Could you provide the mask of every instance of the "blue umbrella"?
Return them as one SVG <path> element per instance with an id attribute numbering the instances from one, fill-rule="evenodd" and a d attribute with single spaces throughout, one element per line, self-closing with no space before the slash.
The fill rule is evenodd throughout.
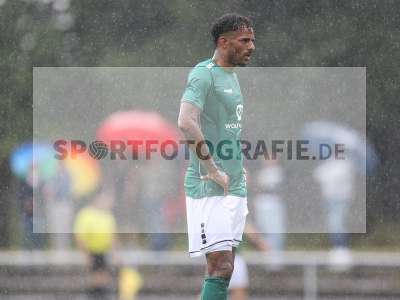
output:
<path id="1" fill-rule="evenodd" d="M 355 130 L 346 126 L 327 121 L 314 121 L 306 124 L 303 128 L 303 136 L 310 141 L 311 148 L 316 152 L 319 151 L 319 145 L 324 144 L 332 145 L 335 144 L 344 144 L 345 151 L 348 155 L 348 158 L 351 159 L 361 172 L 365 173 L 366 170 L 368 174 L 372 173 L 378 162 L 378 158 L 376 153 L 374 147 Z"/>
<path id="2" fill-rule="evenodd" d="M 41 143 L 24 143 L 15 149 L 12 154 L 10 159 L 11 169 L 15 176 L 21 179 L 25 179 L 29 174 L 33 166 L 37 167 L 39 179 L 42 181 L 45 181 L 53 177 L 57 173 L 58 165 L 58 161 L 54 157 L 54 151 L 49 144 Z"/>

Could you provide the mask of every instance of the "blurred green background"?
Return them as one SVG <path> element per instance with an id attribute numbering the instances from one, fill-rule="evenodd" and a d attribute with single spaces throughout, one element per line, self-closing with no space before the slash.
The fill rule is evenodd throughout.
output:
<path id="1" fill-rule="evenodd" d="M 255 1 L 171 1 L 47 0 L 0 0 L 0 87 L 0 142 L 0 247 L 14 247 L 17 239 L 12 186 L 13 179 L 9 166 L 9 154 L 15 146 L 32 138 L 32 67 L 37 66 L 121 66 L 125 67 L 144 66 L 192 66 L 201 60 L 211 56 L 213 49 L 210 28 L 215 19 L 224 13 L 237 12 L 248 16 L 254 21 L 256 36 L 256 50 L 250 66 L 278 67 L 282 66 L 367 67 L 367 136 L 377 149 L 381 164 L 374 176 L 367 179 L 367 234 L 353 235 L 355 248 L 384 249 L 400 247 L 400 225 L 398 217 L 400 210 L 400 171 L 398 146 L 400 142 L 399 128 L 400 112 L 399 96 L 400 26 L 400 2 L 396 1 Z M 320 235 L 289 235 L 289 247 L 322 247 L 325 239 Z"/>

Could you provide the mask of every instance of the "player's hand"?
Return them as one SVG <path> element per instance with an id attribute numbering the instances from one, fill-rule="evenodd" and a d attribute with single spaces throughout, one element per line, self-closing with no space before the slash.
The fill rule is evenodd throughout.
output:
<path id="1" fill-rule="evenodd" d="M 227 196 L 229 188 L 229 183 L 230 179 L 228 175 L 225 172 L 218 170 L 215 171 L 210 173 L 204 176 L 201 176 L 201 179 L 204 180 L 211 180 L 215 182 L 221 186 L 224 190 L 224 196 Z"/>

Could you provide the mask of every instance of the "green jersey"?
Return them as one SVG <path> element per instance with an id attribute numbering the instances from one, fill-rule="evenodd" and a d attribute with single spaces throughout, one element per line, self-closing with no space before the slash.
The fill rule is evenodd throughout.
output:
<path id="1" fill-rule="evenodd" d="M 189 74 L 187 84 L 181 101 L 192 103 L 201 110 L 200 119 L 200 126 L 218 168 L 226 173 L 230 178 L 230 184 L 228 194 L 242 197 L 246 197 L 246 184 L 243 169 L 243 160 L 241 152 L 240 136 L 243 107 L 243 99 L 236 73 L 218 66 L 211 58 L 196 65 Z M 199 198 L 224 195 L 223 188 L 211 180 L 201 180 L 200 176 L 208 174 L 206 170 L 201 164 L 197 154 L 191 151 L 190 156 L 191 163 L 187 170 L 185 178 L 185 191 L 187 196 L 193 198 Z"/>

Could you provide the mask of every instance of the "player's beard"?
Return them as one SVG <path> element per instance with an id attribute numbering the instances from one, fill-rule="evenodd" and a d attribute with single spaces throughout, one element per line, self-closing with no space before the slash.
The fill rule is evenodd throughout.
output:
<path id="1" fill-rule="evenodd" d="M 231 50 L 233 51 L 228 52 L 228 62 L 234 66 L 238 66 L 243 67 L 247 65 L 247 62 L 244 60 L 244 56 L 239 53 L 233 49 Z"/>
<path id="2" fill-rule="evenodd" d="M 237 51 L 236 53 L 235 49 L 230 49 L 232 50 L 228 51 L 227 60 L 227 62 L 231 65 L 235 67 L 237 66 L 241 66 L 240 62 L 238 60 L 239 57 Z"/>
<path id="3" fill-rule="evenodd" d="M 236 64 L 238 66 L 243 67 L 247 66 L 247 62 L 245 62 L 243 58 L 241 61 L 239 57 L 238 60 Z"/>

